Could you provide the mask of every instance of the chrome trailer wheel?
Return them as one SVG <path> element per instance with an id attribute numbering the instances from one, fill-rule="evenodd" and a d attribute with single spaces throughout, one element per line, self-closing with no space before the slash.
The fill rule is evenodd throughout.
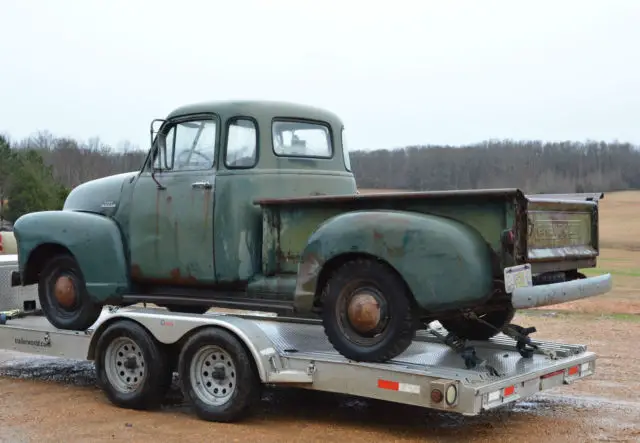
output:
<path id="1" fill-rule="evenodd" d="M 158 406 L 171 384 L 172 378 L 172 372 L 165 349 L 143 327 L 131 320 L 119 320 L 108 326 L 98 339 L 95 355 L 95 363 L 98 383 L 113 404 L 121 407 L 135 409 L 146 409 Z"/>
<path id="2" fill-rule="evenodd" d="M 261 384 L 257 375 L 253 358 L 235 336 L 225 330 L 212 327 L 197 332 L 187 340 L 181 352 L 178 364 L 183 393 L 190 400 L 196 413 L 200 418 L 208 421 L 225 422 L 235 421 L 245 416 L 260 398 Z"/>

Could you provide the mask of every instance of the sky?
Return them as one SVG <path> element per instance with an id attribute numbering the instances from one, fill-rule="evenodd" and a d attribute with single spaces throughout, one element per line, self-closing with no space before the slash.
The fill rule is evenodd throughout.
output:
<path id="1" fill-rule="evenodd" d="M 148 150 L 150 121 L 184 104 L 209 100 L 242 99 L 287 100 L 334 110 L 344 120 L 351 150 L 389 149 L 416 144 L 469 144 L 489 139 L 584 140 L 626 141 L 640 144 L 640 59 L 637 46 L 640 41 L 640 0 L 539 0 L 535 2 L 486 0 L 363 1 L 215 0 L 147 0 L 0 0 L 0 131 L 18 139 L 42 130 L 83 140 L 96 136 L 113 146 L 125 140 Z"/>

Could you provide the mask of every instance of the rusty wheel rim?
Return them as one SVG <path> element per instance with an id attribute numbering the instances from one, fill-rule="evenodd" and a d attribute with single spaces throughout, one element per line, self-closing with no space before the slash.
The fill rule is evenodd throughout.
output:
<path id="1" fill-rule="evenodd" d="M 77 291 L 73 280 L 70 276 L 64 275 L 56 277 L 53 287 L 53 295 L 58 305 L 64 309 L 69 310 L 75 306 L 77 302 Z"/>
<path id="2" fill-rule="evenodd" d="M 389 322 L 387 301 L 382 292 L 373 286 L 365 285 L 360 282 L 354 282 L 342 290 L 336 308 L 339 327 L 347 339 L 355 344 L 365 346 L 372 346 L 382 341 L 385 337 L 384 333 Z"/>
<path id="3" fill-rule="evenodd" d="M 380 324 L 381 314 L 381 307 L 379 302 L 373 294 L 366 290 L 354 294 L 349 301 L 347 307 L 347 318 L 351 326 L 359 333 L 367 333 L 373 330 Z"/>

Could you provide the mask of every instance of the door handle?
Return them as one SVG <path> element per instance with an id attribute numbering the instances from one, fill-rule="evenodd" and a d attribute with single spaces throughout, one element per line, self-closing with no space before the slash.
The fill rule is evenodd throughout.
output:
<path id="1" fill-rule="evenodd" d="M 200 182 L 196 182 L 192 183 L 192 188 L 197 189 L 211 189 L 212 187 L 211 183 L 208 181 L 198 181 Z"/>

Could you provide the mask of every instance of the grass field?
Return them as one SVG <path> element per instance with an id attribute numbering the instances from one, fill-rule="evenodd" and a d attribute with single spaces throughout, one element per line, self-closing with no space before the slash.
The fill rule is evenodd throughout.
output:
<path id="1" fill-rule="evenodd" d="M 535 315 L 536 311 L 554 311 L 560 314 L 574 314 L 589 316 L 610 316 L 624 319 L 640 321 L 640 191 L 626 191 L 622 192 L 605 193 L 604 199 L 600 201 L 600 231 L 601 255 L 598 260 L 598 267 L 594 269 L 582 270 L 588 276 L 611 272 L 614 280 L 614 290 L 607 294 L 589 299 L 527 311 L 528 314 Z M 362 189 L 360 193 L 391 192 L 394 190 L 384 190 Z"/>

